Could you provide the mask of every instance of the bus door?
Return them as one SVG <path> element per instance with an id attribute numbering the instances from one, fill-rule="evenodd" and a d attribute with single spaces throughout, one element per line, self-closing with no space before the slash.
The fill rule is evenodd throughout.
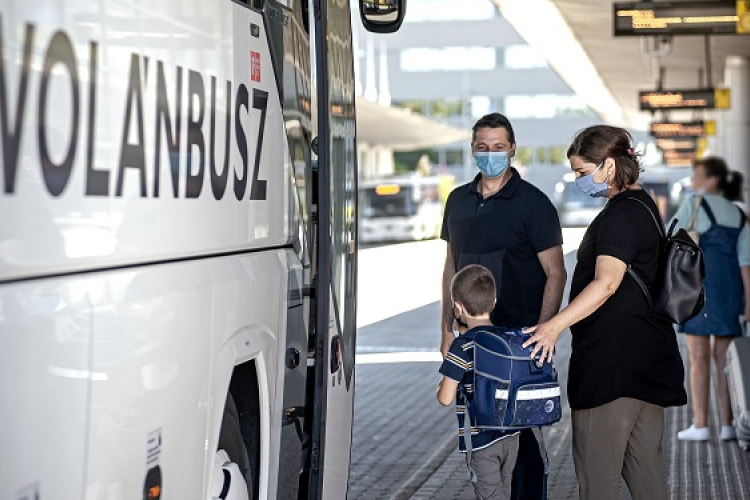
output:
<path id="1" fill-rule="evenodd" d="M 352 50 L 351 10 L 348 0 L 313 0 L 315 24 L 314 35 L 315 43 L 318 151 L 317 212 L 316 298 L 315 375 L 312 459 L 309 486 L 309 497 L 319 499 L 346 499 L 348 483 L 353 420 L 355 337 L 356 333 L 357 167 L 355 108 L 355 89 Z M 378 1 L 360 0 L 360 10 L 371 14 L 374 24 L 363 18 L 366 29 L 383 32 L 396 31 L 403 20 L 403 4 L 398 0 Z"/>
<path id="2" fill-rule="evenodd" d="M 354 83 L 350 10 L 349 2 L 340 0 L 321 0 L 319 7 L 323 15 L 317 18 L 315 35 L 320 42 L 321 35 L 326 38 L 325 45 L 317 43 L 317 55 L 318 155 L 318 254 L 316 302 L 317 308 L 315 410 L 313 429 L 313 451 L 310 490 L 310 498 L 345 498 L 348 484 L 354 396 L 353 384 L 356 323 L 356 211 L 357 177 L 355 134 Z"/>

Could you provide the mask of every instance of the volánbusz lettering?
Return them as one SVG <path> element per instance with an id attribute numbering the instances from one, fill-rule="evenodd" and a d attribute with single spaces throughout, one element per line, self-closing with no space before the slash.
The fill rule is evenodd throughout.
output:
<path id="1" fill-rule="evenodd" d="M 42 53 L 42 72 L 35 71 L 32 59 L 38 39 L 35 24 L 25 24 L 17 95 L 9 95 L 8 67 L 16 58 L 6 56 L 5 35 L 0 15 L 0 129 L 2 134 L 3 194 L 16 195 L 19 172 L 18 165 L 23 133 L 36 129 L 36 155 L 46 190 L 55 198 L 77 187 L 88 197 L 121 197 L 133 183 L 139 196 L 145 198 L 160 198 L 164 192 L 162 188 L 162 154 L 167 151 L 171 198 L 198 198 L 202 193 L 207 175 L 214 200 L 222 200 L 231 181 L 236 200 L 266 200 L 266 182 L 259 175 L 268 93 L 254 87 L 251 94 L 244 82 L 235 87 L 231 81 L 226 81 L 226 109 L 217 110 L 217 77 L 211 76 L 207 79 L 198 71 L 175 66 L 171 70 L 161 61 L 136 53 L 130 55 L 117 164 L 96 167 L 97 112 L 108 111 L 105 104 L 97 102 L 100 49 L 96 40 L 88 43 L 88 85 L 81 85 L 76 47 L 67 31 L 59 30 L 52 34 Z M 62 159 L 54 159 L 48 146 L 51 76 L 54 71 L 70 81 L 70 126 Z M 253 171 L 249 172 L 247 135 L 242 122 L 247 117 L 258 128 Z M 70 186 L 73 170 L 81 166 L 86 165 L 84 186 Z M 153 122 L 153 156 L 147 155 L 145 120 Z M 217 138 L 216 111 L 224 117 L 224 138 Z M 32 117 L 26 113 L 30 99 L 37 99 L 38 116 Z M 29 94 L 31 78 L 40 78 L 38 95 Z M 155 103 L 150 107 L 145 98 L 147 88 L 155 90 Z M 217 141 L 224 146 L 224 157 L 218 162 L 216 147 Z M 78 142 L 86 140 L 84 161 L 75 161 L 82 154 Z M 88 102 L 88 111 L 84 125 L 81 111 L 82 102 Z M 230 147 L 234 147 L 239 157 L 237 164 L 232 164 Z M 170 79 L 174 85 L 174 94 L 168 93 Z M 31 128 L 27 121 L 33 119 L 37 121 Z M 183 117 L 187 125 L 183 135 Z"/>

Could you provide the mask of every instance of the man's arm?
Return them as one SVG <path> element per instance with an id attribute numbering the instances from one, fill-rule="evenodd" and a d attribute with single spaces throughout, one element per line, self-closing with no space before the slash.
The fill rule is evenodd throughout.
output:
<path id="1" fill-rule="evenodd" d="M 558 245 L 543 251 L 537 254 L 540 263 L 547 277 L 540 314 L 539 323 L 543 323 L 549 320 L 559 312 L 567 278 L 567 273 L 565 269 L 562 247 Z"/>
<path id="2" fill-rule="evenodd" d="M 454 338 L 452 331 L 453 316 L 450 290 L 451 283 L 455 273 L 455 267 L 450 246 L 450 244 L 446 244 L 446 258 L 443 272 L 442 287 L 442 310 L 440 330 L 441 330 L 441 352 L 444 358 Z"/>

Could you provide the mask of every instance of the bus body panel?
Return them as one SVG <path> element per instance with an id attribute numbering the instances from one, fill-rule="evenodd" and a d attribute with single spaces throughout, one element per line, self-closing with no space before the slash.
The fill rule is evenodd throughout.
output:
<path id="1" fill-rule="evenodd" d="M 54 282 L 30 284 L 12 284 L 0 288 L 0 428 L 0 498 L 35 498 L 34 494 L 69 499 L 83 499 L 87 459 L 88 403 L 90 399 L 90 380 L 95 374 L 90 373 L 90 344 L 92 309 L 83 283 L 79 280 L 63 280 Z"/>
<path id="2" fill-rule="evenodd" d="M 286 313 L 291 251 L 274 251 L 63 278 L 10 285 L 1 291 L 0 353 L 14 353 L 19 360 L 4 359 L 1 398 L 4 425 L 0 429 L 3 444 L 0 489 L 1 498 L 16 498 L 17 492 L 36 484 L 45 499 L 141 498 L 148 471 L 158 466 L 161 472 L 161 499 L 206 499 L 229 380 L 233 366 L 254 358 L 259 369 L 262 416 L 260 498 L 275 498 L 280 430 L 283 415 L 284 363 L 278 347 L 285 345 Z M 16 368 L 20 377 L 11 379 L 5 370 Z M 302 268 L 294 264 L 292 273 Z"/>
<path id="3" fill-rule="evenodd" d="M 0 17 L 3 55 L 2 66 L 6 107 L 2 112 L 8 133 L 3 136 L 3 174 L 0 186 L 0 281 L 284 245 L 296 237 L 292 170 L 279 92 L 262 14 L 230 0 L 216 0 L 210 8 L 198 1 L 187 4 L 181 0 L 154 0 L 139 2 L 81 0 L 53 6 L 41 0 L 3 0 Z"/>
<path id="4" fill-rule="evenodd" d="M 263 13 L 233 0 L 80 0 L 52 5 L 42 0 L 0 0 L 0 93 L 3 147 L 0 192 L 0 354 L 5 357 L 0 384 L 1 442 L 10 444 L 0 451 L 0 498 L 87 499 L 144 498 L 147 490 L 165 500 L 206 499 L 230 380 L 235 366 L 252 360 L 257 368 L 261 418 L 259 498 L 294 497 L 300 464 L 290 456 L 302 456 L 302 437 L 293 432 L 295 409 L 312 403 L 304 397 L 310 300 L 303 292 L 311 287 L 312 183 L 310 143 L 314 133 L 309 35 L 301 2 L 265 1 Z M 357 203 L 354 91 L 349 1 L 329 0 L 326 56 L 330 69 L 323 86 L 332 106 L 320 111 L 329 130 L 330 185 L 319 185 L 332 199 L 330 240 L 317 242 L 330 258 L 330 274 L 318 282 L 331 291 L 325 350 L 313 362 L 325 365 L 323 421 L 327 431 L 318 456 L 322 481 L 310 498 L 340 499 L 347 493 L 354 383 Z M 300 374 L 285 361 L 290 348 L 301 352 Z"/>

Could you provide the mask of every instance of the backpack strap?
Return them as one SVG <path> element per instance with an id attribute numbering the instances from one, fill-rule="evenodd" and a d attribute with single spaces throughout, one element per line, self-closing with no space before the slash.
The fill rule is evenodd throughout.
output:
<path id="1" fill-rule="evenodd" d="M 629 264 L 627 268 L 627 273 L 636 283 L 642 291 L 647 301 L 649 308 L 649 310 L 653 311 L 653 302 L 650 291 L 645 283 L 632 268 Z"/>
<path id="2" fill-rule="evenodd" d="M 704 197 L 701 202 L 700 205 L 704 210 L 709 218 L 712 226 L 717 224 L 717 221 L 713 212 L 708 203 Z"/>
<path id="3" fill-rule="evenodd" d="M 531 430 L 538 443 L 540 455 L 542 459 L 544 466 L 544 472 L 545 478 L 549 472 L 549 460 L 546 448 L 542 431 L 540 427 L 535 427 L 530 429 Z"/>
<path id="4" fill-rule="evenodd" d="M 662 237 L 667 238 L 662 225 L 657 219 L 650 207 L 645 203 L 641 200 L 634 197 L 626 197 L 625 199 L 633 200 L 639 203 L 647 209 L 657 227 L 659 232 Z"/>
<path id="5" fill-rule="evenodd" d="M 471 435 L 471 420 L 469 412 L 469 408 L 468 399 L 462 387 L 459 394 L 460 399 L 463 401 L 465 409 L 463 427 L 464 432 L 463 434 L 466 451 L 466 459 L 468 475 L 468 479 L 473 483 L 477 483 L 477 475 L 471 465 L 471 457 L 473 449 L 473 445 Z"/>
<path id="6" fill-rule="evenodd" d="M 685 230 L 690 233 L 691 232 L 697 232 L 697 219 L 699 212 L 700 205 L 703 199 L 703 195 L 698 194 L 694 197 L 694 201 L 692 213 L 690 216 L 688 224 L 685 226 Z"/>
<path id="7" fill-rule="evenodd" d="M 744 226 L 747 221 L 747 217 L 744 211 L 738 205 L 737 208 L 740 213 L 741 217 L 740 222 L 739 229 L 743 229 Z"/>
<path id="8" fill-rule="evenodd" d="M 631 265 L 627 265 L 627 274 L 630 275 L 642 291 L 647 301 L 650 310 L 653 311 L 653 300 L 649 289 L 646 284 L 634 270 Z M 662 226 L 657 219 L 650 207 L 645 203 L 643 201 L 633 197 L 627 197 L 626 199 L 637 201 L 646 208 L 657 226 L 659 230 L 660 235 L 666 239 L 669 239 L 665 234 Z"/>

